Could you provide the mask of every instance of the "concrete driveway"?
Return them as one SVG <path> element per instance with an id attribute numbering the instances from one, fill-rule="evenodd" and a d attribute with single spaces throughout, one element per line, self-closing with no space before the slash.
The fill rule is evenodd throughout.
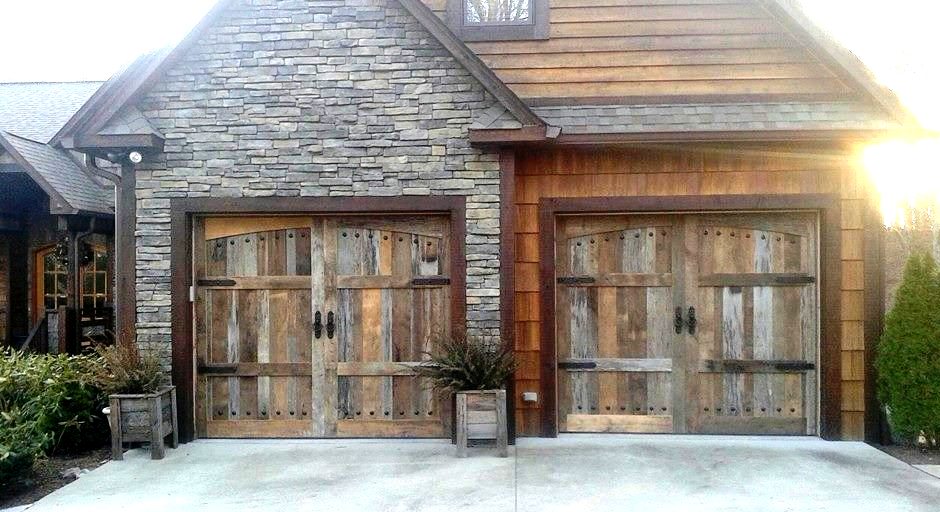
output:
<path id="1" fill-rule="evenodd" d="M 497 458 L 488 450 L 476 450 L 469 459 L 455 459 L 451 445 L 438 441 L 199 441 L 169 451 L 164 461 L 149 461 L 147 452 L 135 450 L 122 462 L 111 462 L 38 502 L 28 511 L 78 510 L 192 511 L 196 510 L 357 511 L 656 511 L 768 511 L 935 512 L 940 510 L 940 480 L 861 443 L 830 443 L 816 439 L 670 436 L 584 436 L 522 440 L 507 459 Z"/>

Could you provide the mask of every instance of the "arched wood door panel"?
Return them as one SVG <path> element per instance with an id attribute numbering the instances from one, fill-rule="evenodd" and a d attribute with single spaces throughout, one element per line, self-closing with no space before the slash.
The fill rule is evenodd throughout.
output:
<path id="1" fill-rule="evenodd" d="M 672 388 L 673 338 L 669 333 L 674 290 L 672 240 L 675 228 L 670 219 L 659 218 L 656 224 L 642 218 L 575 217 L 559 219 L 556 249 L 557 258 L 556 329 L 558 357 L 559 426 L 561 431 L 672 432 L 673 392 Z"/>
<path id="2" fill-rule="evenodd" d="M 327 236 L 335 237 L 337 249 L 336 276 L 338 328 L 337 347 L 337 436 L 442 437 L 449 435 L 450 402 L 439 400 L 428 382 L 413 376 L 410 368 L 427 359 L 442 338 L 450 334 L 450 310 L 448 236 L 444 219 L 413 218 L 396 220 L 380 219 L 345 219 L 335 223 L 327 222 Z"/>
<path id="3" fill-rule="evenodd" d="M 816 215 L 790 213 L 775 217 L 755 215 L 693 218 L 696 244 L 698 289 L 694 291 L 702 329 L 696 334 L 699 350 L 697 367 L 690 376 L 691 407 L 696 411 L 690 415 L 690 429 L 697 432 L 718 433 L 816 434 L 816 424 L 817 272 Z"/>
<path id="4" fill-rule="evenodd" d="M 311 435 L 310 418 L 312 409 L 310 283 L 310 227 L 306 228 L 248 232 L 201 241 L 202 250 L 196 252 L 196 284 L 198 292 L 196 301 L 197 415 L 197 434 L 204 437 L 290 437 Z"/>

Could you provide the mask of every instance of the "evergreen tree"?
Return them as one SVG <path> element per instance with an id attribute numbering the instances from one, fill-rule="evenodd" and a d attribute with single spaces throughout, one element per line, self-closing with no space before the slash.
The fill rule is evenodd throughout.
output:
<path id="1" fill-rule="evenodd" d="M 936 264 L 928 253 L 915 253 L 908 260 L 894 306 L 886 317 L 885 330 L 878 347 L 875 364 L 878 374 L 878 392 L 880 400 L 890 408 L 894 430 L 904 438 L 915 441 L 921 430 L 935 440 L 940 432 L 940 279 Z"/>

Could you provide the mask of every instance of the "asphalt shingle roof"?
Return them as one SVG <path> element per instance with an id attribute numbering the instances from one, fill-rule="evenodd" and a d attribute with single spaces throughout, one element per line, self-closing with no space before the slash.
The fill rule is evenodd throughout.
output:
<path id="1" fill-rule="evenodd" d="M 771 131 L 776 130 L 877 130 L 899 128 L 898 123 L 879 107 L 858 102 L 783 102 L 779 103 L 703 103 L 699 104 L 542 106 L 532 109 L 550 125 L 561 127 L 564 134 L 713 132 Z"/>
<path id="2" fill-rule="evenodd" d="M 70 158 L 66 151 L 12 134 L 0 132 L 3 142 L 28 164 L 36 174 L 32 177 L 50 195 L 50 210 L 54 212 L 70 213 L 74 210 L 101 213 L 114 213 L 112 188 L 103 185 L 87 173 L 80 165 Z"/>
<path id="3" fill-rule="evenodd" d="M 101 85 L 103 82 L 34 82 L 32 83 L 0 83 L 0 130 L 43 143 L 49 142 L 62 126 L 67 122 Z"/>

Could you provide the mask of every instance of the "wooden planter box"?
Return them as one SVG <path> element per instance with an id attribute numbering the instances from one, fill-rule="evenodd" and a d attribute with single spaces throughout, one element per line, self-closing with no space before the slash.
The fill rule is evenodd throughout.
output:
<path id="1" fill-rule="evenodd" d="M 469 440 L 495 440 L 498 453 L 502 457 L 508 457 L 508 439 L 506 401 L 506 390 L 484 390 L 482 391 L 469 391 L 456 393 L 456 440 L 458 457 L 466 457 Z"/>
<path id="2" fill-rule="evenodd" d="M 175 387 L 169 386 L 154 394 L 140 394 L 110 395 L 110 414 L 109 419 L 112 437 L 112 460 L 123 460 L 123 444 L 133 442 L 150 442 L 152 459 L 162 459 L 165 453 L 164 442 L 166 436 L 172 435 L 171 448 L 178 447 L 177 405 Z"/>

